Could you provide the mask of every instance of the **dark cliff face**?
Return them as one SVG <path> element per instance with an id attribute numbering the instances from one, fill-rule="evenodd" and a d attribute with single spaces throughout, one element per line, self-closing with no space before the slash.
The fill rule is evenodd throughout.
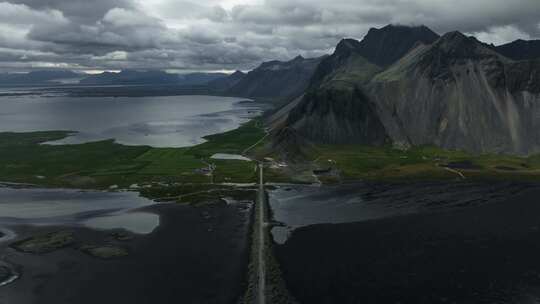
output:
<path id="1" fill-rule="evenodd" d="M 299 57 L 287 62 L 275 61 L 267 62 L 262 64 L 257 68 L 250 72 L 237 83 L 225 92 L 229 95 L 258 98 L 273 98 L 292 99 L 301 95 L 306 89 L 315 70 L 322 58 L 307 59 Z"/>
<path id="2" fill-rule="evenodd" d="M 540 40 L 533 40 L 529 41 L 521 40 L 517 40 L 510 43 L 495 47 L 495 50 L 501 54 L 509 58 L 516 60 L 521 60 L 540 59 Z"/>

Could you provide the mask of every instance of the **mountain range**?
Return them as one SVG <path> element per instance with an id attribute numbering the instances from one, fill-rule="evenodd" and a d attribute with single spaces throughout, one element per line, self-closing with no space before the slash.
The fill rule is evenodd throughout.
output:
<path id="1" fill-rule="evenodd" d="M 88 85 L 156 85 L 154 84 L 165 85 L 192 86 L 208 85 L 207 84 L 218 79 L 225 78 L 228 74 L 218 73 L 201 73 L 179 74 L 168 73 L 164 71 L 154 70 L 124 70 L 120 72 L 105 72 L 98 74 L 88 76 L 81 80 L 79 84 Z"/>
<path id="2" fill-rule="evenodd" d="M 59 84 L 67 80 L 72 80 L 75 82 L 84 77 L 83 74 L 76 73 L 72 71 L 62 70 L 42 70 L 40 71 L 34 71 L 27 73 L 6 73 L 0 74 L 0 85 L 26 85 L 30 84 L 35 85 L 44 85 Z"/>
<path id="3" fill-rule="evenodd" d="M 278 111 L 280 117 L 273 117 L 270 121 L 277 145 L 302 142 L 345 144 L 392 145 L 403 148 L 418 145 L 434 145 L 448 149 L 460 149 L 478 153 L 493 152 L 525 155 L 540 152 L 540 54 L 535 48 L 537 41 L 525 42 L 519 41 L 499 47 L 494 47 L 458 32 L 447 33 L 441 37 L 426 27 L 391 26 L 370 30 L 362 41 L 344 39 L 337 46 L 333 54 L 323 59 L 315 71 L 308 87 L 302 97 L 291 101 L 284 111 Z"/>
<path id="4" fill-rule="evenodd" d="M 92 85 L 172 85 L 185 87 L 194 86 L 206 86 L 210 83 L 222 79 L 228 78 L 230 75 L 223 73 L 198 73 L 178 74 L 157 70 L 123 70 L 119 72 L 104 72 L 97 74 L 90 75 L 66 70 L 41 70 L 25 73 L 6 73 L 0 74 L 0 85 L 11 85 L 30 86 L 41 85 L 46 86 L 67 84 Z"/>

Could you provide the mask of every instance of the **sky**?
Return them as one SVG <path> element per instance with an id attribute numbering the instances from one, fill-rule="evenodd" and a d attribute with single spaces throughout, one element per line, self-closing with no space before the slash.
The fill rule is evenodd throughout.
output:
<path id="1" fill-rule="evenodd" d="M 160 69 L 172 71 L 217 71 L 248 70 L 267 60 L 288 60 L 297 56 L 312 57 L 330 53 L 340 39 L 345 37 L 361 39 L 371 27 L 381 27 L 388 24 L 417 25 L 424 24 L 440 34 L 456 29 L 488 43 L 501 44 L 518 39 L 540 39 L 540 0 L 197 0 L 0 0 L 0 71 L 25 71 L 39 69 L 71 69 L 90 72 L 94 71 L 130 69 Z"/>

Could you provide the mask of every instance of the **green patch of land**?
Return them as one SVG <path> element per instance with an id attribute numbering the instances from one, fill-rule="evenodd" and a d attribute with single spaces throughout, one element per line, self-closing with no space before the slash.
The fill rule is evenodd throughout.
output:
<path id="1" fill-rule="evenodd" d="M 68 131 L 35 132 L 23 133 L 0 133 L 0 181 L 37 184 L 42 186 L 104 189 L 112 186 L 125 187 L 136 184 L 140 186 L 153 183 L 166 183 L 170 184 L 193 183 L 197 184 L 229 182 L 234 183 L 256 182 L 255 166 L 254 162 L 234 160 L 216 160 L 209 158 L 216 153 L 224 153 L 239 154 L 259 141 L 266 134 L 258 119 L 249 122 L 232 131 L 206 137 L 206 142 L 197 146 L 185 148 L 154 148 L 146 146 L 125 146 L 110 140 L 74 145 L 48 145 L 43 143 L 64 138 L 72 133 Z M 210 164 L 214 169 L 211 175 L 208 169 Z"/>
<path id="2" fill-rule="evenodd" d="M 430 146 L 416 147 L 406 150 L 399 150 L 389 146 L 379 147 L 352 145 L 328 146 L 318 146 L 311 151 L 310 157 L 318 170 L 322 172 L 319 177 L 324 182 L 330 182 L 362 179 L 367 180 L 418 180 L 463 179 L 496 179 L 519 180 L 540 180 L 540 156 L 521 157 L 517 156 L 490 154 L 476 155 L 462 151 L 446 150 Z"/>

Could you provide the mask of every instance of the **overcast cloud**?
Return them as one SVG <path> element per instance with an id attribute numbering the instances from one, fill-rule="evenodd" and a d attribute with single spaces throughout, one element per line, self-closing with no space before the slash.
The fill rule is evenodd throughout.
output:
<path id="1" fill-rule="evenodd" d="M 540 39 L 540 0 L 295 0 L 112 0 L 0 0 L 0 70 L 9 71 L 50 68 L 67 68 L 85 70 L 115 70 L 127 68 L 183 70 L 220 70 L 251 69 L 262 61 L 273 59 L 290 59 L 300 54 L 309 57 L 329 53 L 342 37 L 362 38 L 370 27 L 380 27 L 390 23 L 412 25 L 424 24 L 441 34 L 455 29 L 476 36 L 484 42 L 500 44 L 519 39 Z"/>

